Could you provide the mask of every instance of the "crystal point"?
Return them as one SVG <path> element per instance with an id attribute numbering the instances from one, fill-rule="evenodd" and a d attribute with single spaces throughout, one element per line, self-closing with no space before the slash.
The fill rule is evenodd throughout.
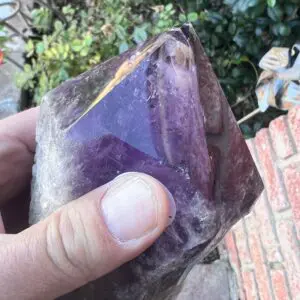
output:
<path id="1" fill-rule="evenodd" d="M 137 258 L 104 277 L 64 297 L 68 299 L 163 299 L 175 292 L 174 286 L 188 267 L 203 258 L 213 249 L 235 222 L 247 213 L 263 188 L 261 179 L 212 68 L 192 27 L 187 24 L 179 29 L 174 29 L 158 36 L 132 50 L 101 64 L 76 78 L 68 81 L 46 95 L 43 101 L 37 132 L 37 149 L 33 183 L 30 222 L 34 223 L 44 218 L 63 205 L 104 184 L 124 172 L 136 171 L 150 174 L 162 182 L 173 194 L 177 207 L 176 218 L 172 224 L 153 246 Z"/>

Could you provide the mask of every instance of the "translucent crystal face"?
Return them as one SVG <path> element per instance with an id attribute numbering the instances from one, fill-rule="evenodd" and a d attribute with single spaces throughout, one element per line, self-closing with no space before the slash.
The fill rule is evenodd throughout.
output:
<path id="1" fill-rule="evenodd" d="M 73 80 L 67 82 L 48 94 L 41 108 L 41 117 L 38 128 L 38 149 L 36 157 L 36 168 L 31 209 L 31 223 L 36 222 L 64 204 L 111 180 L 121 173 L 135 171 L 150 174 L 165 184 L 174 196 L 177 207 L 177 214 L 173 223 L 152 247 L 136 259 L 104 278 L 86 287 L 77 295 L 71 295 L 69 299 L 82 299 L 80 295 L 110 299 L 159 299 L 169 287 L 175 284 L 187 266 L 196 258 L 201 259 L 214 247 L 234 222 L 246 213 L 262 190 L 262 183 L 249 152 L 198 39 L 190 25 L 163 34 L 141 46 L 103 64 Z"/>

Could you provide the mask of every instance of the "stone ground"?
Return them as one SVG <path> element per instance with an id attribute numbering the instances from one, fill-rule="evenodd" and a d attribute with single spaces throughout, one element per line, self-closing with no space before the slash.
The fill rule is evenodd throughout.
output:
<path id="1" fill-rule="evenodd" d="M 226 256 L 220 260 L 216 261 L 211 264 L 199 264 L 193 267 L 189 273 L 181 288 L 179 295 L 174 300 L 237 300 L 238 296 L 236 283 L 233 271 L 226 258 Z"/>
<path id="2" fill-rule="evenodd" d="M 272 122 L 269 129 L 263 129 L 257 134 L 256 138 L 248 141 L 248 145 L 257 165 L 265 184 L 265 191 L 258 200 L 252 212 L 235 226 L 225 239 L 226 246 L 230 257 L 231 264 L 235 272 L 239 284 L 240 298 L 250 300 L 254 299 L 269 300 L 286 300 L 291 299 L 300 300 L 300 175 L 300 106 L 290 111 L 288 116 L 282 116 Z"/>

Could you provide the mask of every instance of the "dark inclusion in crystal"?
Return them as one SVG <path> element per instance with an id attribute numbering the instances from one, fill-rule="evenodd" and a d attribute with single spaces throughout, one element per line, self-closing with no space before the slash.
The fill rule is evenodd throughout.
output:
<path id="1" fill-rule="evenodd" d="M 68 81 L 46 95 L 43 102 L 37 132 L 37 148 L 30 216 L 30 222 L 34 223 L 45 217 L 64 204 L 108 182 L 123 172 L 136 171 L 150 174 L 165 184 L 174 196 L 177 206 L 177 214 L 174 222 L 151 248 L 140 256 L 108 275 L 66 296 L 66 299 L 165 299 L 172 293 L 176 292 L 175 285 L 186 269 L 197 261 L 201 260 L 213 249 L 235 222 L 246 215 L 263 188 L 261 179 L 211 66 L 193 29 L 189 24 L 179 29 L 174 29 L 155 38 L 138 47 L 99 65 L 76 78 Z"/>

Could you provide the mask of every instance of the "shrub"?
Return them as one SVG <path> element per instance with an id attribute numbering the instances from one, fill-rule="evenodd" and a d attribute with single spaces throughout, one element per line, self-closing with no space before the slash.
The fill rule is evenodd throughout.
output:
<path id="1" fill-rule="evenodd" d="M 299 0 L 279 0 L 275 1 L 265 0 L 229 0 L 223 1 L 215 0 L 211 1 L 207 0 L 201 0 L 197 1 L 179 1 L 184 10 L 199 12 L 198 20 L 195 25 L 207 53 L 210 57 L 214 68 L 230 103 L 237 118 L 240 119 L 257 107 L 257 100 L 254 92 L 259 72 L 258 63 L 262 56 L 273 46 L 281 46 L 288 47 L 293 45 L 300 37 Z M 247 137 L 253 136 L 257 130 L 268 125 L 270 121 L 283 112 L 273 109 L 269 109 L 266 113 L 258 115 L 242 126 L 242 130 Z"/>
<path id="2" fill-rule="evenodd" d="M 200 11 L 199 18 L 197 26 L 199 34 L 208 54 L 212 59 L 213 64 L 222 84 L 231 103 L 234 104 L 238 98 L 243 97 L 254 90 L 258 72 L 257 68 L 258 62 L 268 49 L 273 46 L 290 46 L 295 43 L 299 36 L 300 27 L 299 10 L 299 5 L 296 4 L 297 0 L 279 1 L 254 0 L 226 0 L 225 2 L 234 6 L 234 14 L 231 7 L 223 4 L 223 1 L 209 1 L 201 0 L 194 4 L 194 6 L 189 3 L 189 9 Z M 268 7 L 267 1 L 271 5 L 275 7 Z M 239 12 L 242 8 L 244 13 Z"/>
<path id="3" fill-rule="evenodd" d="M 101 6 L 89 8 L 87 11 L 75 8 L 70 5 L 64 6 L 60 18 L 55 17 L 53 11 L 44 7 L 33 10 L 32 14 L 34 27 L 38 34 L 27 42 L 26 49 L 27 63 L 24 67 L 24 72 L 17 75 L 16 82 L 18 87 L 33 91 L 35 103 L 39 103 L 44 94 L 69 78 L 73 77 L 89 69 L 100 62 L 125 51 L 136 44 L 144 41 L 150 36 L 164 31 L 178 24 L 174 16 L 176 12 L 172 4 L 161 6 L 149 7 L 138 4 L 129 6 L 127 0 L 106 0 L 101 2 Z"/>
<path id="4" fill-rule="evenodd" d="M 56 16 L 50 9 L 42 8 L 33 11 L 33 22 L 38 34 L 28 42 L 26 49 L 28 62 L 23 73 L 19 74 L 17 81 L 19 87 L 34 90 L 34 99 L 38 103 L 43 95 L 63 81 L 88 69 L 100 62 L 112 56 L 116 55 L 145 40 L 149 36 L 159 33 L 187 21 L 193 22 L 217 75 L 237 118 L 241 118 L 256 108 L 255 87 L 259 75 L 258 62 L 271 46 L 290 46 L 296 42 L 299 37 L 300 28 L 299 5 L 300 0 L 207 0 L 179 0 L 173 5 L 163 0 L 152 0 L 147 2 L 140 0 L 105 0 L 92 2 L 101 3 L 91 7 L 87 10 L 77 9 L 69 5 L 62 8 L 62 16 Z M 252 125 L 251 131 L 255 132 L 262 126 L 266 126 L 271 119 L 279 114 L 275 110 L 259 117 Z M 69 2 L 64 0 L 60 2 Z"/>

